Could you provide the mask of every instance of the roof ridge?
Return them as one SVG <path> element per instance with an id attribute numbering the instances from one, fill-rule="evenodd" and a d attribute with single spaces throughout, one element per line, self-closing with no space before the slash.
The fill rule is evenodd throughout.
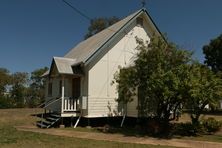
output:
<path id="1" fill-rule="evenodd" d="M 78 44 L 67 53 L 66 53 L 64 57 L 67 58 L 73 58 L 77 59 L 78 62 L 85 61 L 96 51 L 102 46 L 109 40 L 120 30 L 132 19 L 136 16 L 141 12 L 145 10 L 143 9 L 139 9 L 139 10 L 127 16 L 121 20 L 112 25 L 105 29 L 101 31 L 89 38 L 85 40 L 84 40 Z"/>
<path id="2" fill-rule="evenodd" d="M 131 15 L 126 16 L 117 22 L 113 24 L 112 25 L 107 27 L 108 28 L 105 28 L 99 32 L 95 34 L 84 40 L 80 41 L 77 45 L 81 43 L 91 39 L 92 38 L 96 35 L 106 30 L 114 31 L 116 30 L 112 30 L 109 28 L 111 28 L 116 24 L 120 22 L 130 16 L 138 12 L 146 10 L 145 11 L 147 10 L 145 8 L 141 8 L 143 9 L 140 9 L 135 12 L 130 14 Z"/>

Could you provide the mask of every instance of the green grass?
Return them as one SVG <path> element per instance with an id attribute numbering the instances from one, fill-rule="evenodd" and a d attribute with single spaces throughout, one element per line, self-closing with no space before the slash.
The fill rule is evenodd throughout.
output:
<path id="1" fill-rule="evenodd" d="M 165 146 L 156 146 L 148 145 L 130 144 L 114 142 L 99 141 L 83 139 L 73 138 L 55 136 L 43 134 L 34 133 L 30 132 L 24 132 L 18 131 L 14 128 L 13 128 L 9 126 L 0 129 L 1 134 L 0 135 L 0 143 L 1 147 L 51 147 L 55 148 L 64 147 L 69 148 L 73 147 L 78 148 L 85 148 L 89 147 L 104 148 L 104 147 L 109 148 L 117 147 L 122 148 L 144 148 L 146 147 L 155 148 L 159 147 L 164 148 L 168 148 Z"/>
<path id="2" fill-rule="evenodd" d="M 84 139 L 73 138 L 57 136 L 50 135 L 37 133 L 18 131 L 14 128 L 14 126 L 23 125 L 31 125 L 35 124 L 36 118 L 36 117 L 30 115 L 41 111 L 42 110 L 28 109 L 2 109 L 0 112 L 1 117 L 0 118 L 0 147 L 12 148 L 16 148 L 20 147 L 24 148 L 28 148 L 32 147 L 33 148 L 37 147 L 50 148 L 58 148 L 62 147 L 69 148 L 88 148 L 88 147 L 92 148 L 96 147 L 97 148 L 117 148 L 152 148 L 168 148 L 168 146 L 155 146 L 151 145 L 133 144 L 114 142 L 101 141 Z M 79 131 L 84 131 L 84 128 L 78 128 Z"/>

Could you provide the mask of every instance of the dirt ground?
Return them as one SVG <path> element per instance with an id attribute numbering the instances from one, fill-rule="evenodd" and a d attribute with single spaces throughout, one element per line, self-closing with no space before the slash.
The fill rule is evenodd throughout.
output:
<path id="1" fill-rule="evenodd" d="M 80 138 L 97 140 L 112 141 L 128 143 L 144 144 L 161 145 L 179 147 L 185 147 L 198 148 L 196 147 L 203 148 L 222 148 L 222 143 L 213 142 L 201 141 L 186 140 L 178 139 L 159 139 L 147 137 L 142 137 L 126 136 L 119 134 L 108 134 L 100 133 L 86 132 L 72 131 L 57 129 L 40 129 L 34 126 L 16 126 L 17 130 L 34 132 L 60 136 L 73 137 Z"/>

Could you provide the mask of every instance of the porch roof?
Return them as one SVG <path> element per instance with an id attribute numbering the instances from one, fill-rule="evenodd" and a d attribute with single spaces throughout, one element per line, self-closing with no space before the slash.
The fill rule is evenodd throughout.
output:
<path id="1" fill-rule="evenodd" d="M 75 62 L 77 61 L 74 59 L 59 57 L 55 57 L 53 58 L 58 71 L 58 73 L 63 74 L 74 74 L 72 67 L 74 65 L 79 64 Z"/>
<path id="2" fill-rule="evenodd" d="M 45 76 L 51 75 L 49 74 L 53 71 L 53 67 L 55 66 L 57 70 L 58 74 L 62 74 L 75 75 L 80 75 L 82 74 L 81 67 L 80 68 L 81 63 L 77 62 L 76 63 L 76 59 L 73 59 L 61 57 L 53 57 L 53 58 L 50 69 L 43 74 L 42 77 L 47 77 Z"/>

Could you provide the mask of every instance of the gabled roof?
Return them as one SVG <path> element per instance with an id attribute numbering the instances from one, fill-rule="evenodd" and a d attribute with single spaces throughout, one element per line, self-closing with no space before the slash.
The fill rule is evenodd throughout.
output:
<path id="1" fill-rule="evenodd" d="M 53 59 L 57 67 L 60 74 L 74 74 L 72 68 L 73 70 L 73 65 L 75 65 L 81 63 L 85 63 L 98 51 L 117 35 L 129 24 L 139 16 L 143 13 L 145 13 L 148 18 L 149 19 L 154 30 L 160 35 L 162 35 L 161 33 L 146 10 L 145 9 L 141 9 L 123 19 L 109 27 L 100 32 L 85 40 L 81 42 L 67 53 L 64 57 L 65 58 L 54 57 Z M 50 72 L 47 73 L 50 74 Z"/>
<path id="2" fill-rule="evenodd" d="M 76 64 L 76 59 L 65 58 L 59 57 L 55 57 L 53 58 L 59 74 L 74 74 L 73 71 L 72 66 L 76 65 L 77 63 Z"/>
<path id="3" fill-rule="evenodd" d="M 85 40 L 81 42 L 75 47 L 68 52 L 64 57 L 67 58 L 71 58 L 76 59 L 77 62 L 81 62 L 85 63 L 95 52 L 103 46 L 121 30 L 127 24 L 138 16 L 144 12 L 144 14 L 145 12 L 153 24 L 158 33 L 161 34 L 158 29 L 145 9 L 141 9 L 123 19 L 109 27 L 100 32 Z"/>
<path id="4" fill-rule="evenodd" d="M 44 77 L 48 75 L 52 72 L 53 66 L 57 66 L 56 67 L 58 74 L 69 74 L 74 75 L 72 74 L 81 75 L 82 73 L 82 72 L 79 66 L 81 63 L 76 62 L 76 59 L 65 58 L 61 57 L 53 57 L 53 58 L 50 69 L 43 74 L 42 77 Z"/>

